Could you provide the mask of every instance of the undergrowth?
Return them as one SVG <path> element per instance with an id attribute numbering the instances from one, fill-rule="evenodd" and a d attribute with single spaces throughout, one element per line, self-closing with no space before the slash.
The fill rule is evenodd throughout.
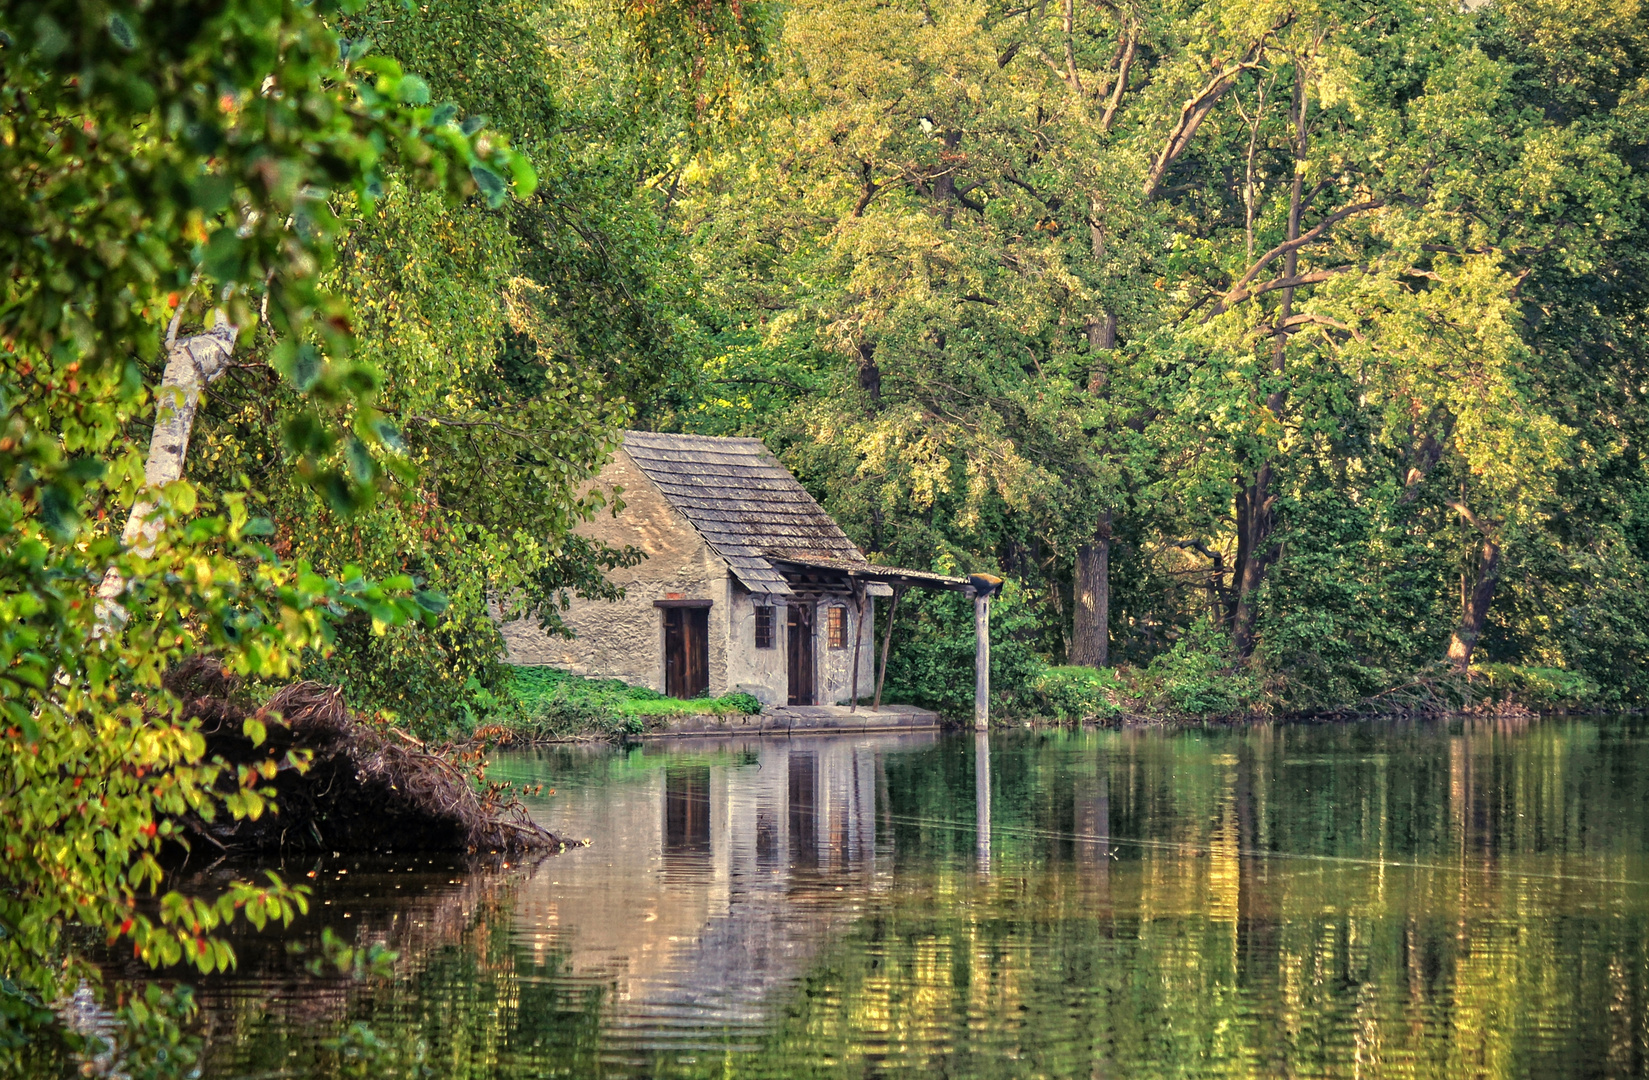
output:
<path id="1" fill-rule="evenodd" d="M 752 694 L 741 692 L 691 699 L 672 698 L 645 687 L 630 686 L 620 680 L 587 678 L 551 667 L 515 667 L 512 686 L 516 707 L 497 712 L 483 732 L 500 741 L 547 741 L 579 737 L 616 737 L 644 733 L 672 717 L 700 714 L 726 715 L 759 713 L 762 705 Z"/>

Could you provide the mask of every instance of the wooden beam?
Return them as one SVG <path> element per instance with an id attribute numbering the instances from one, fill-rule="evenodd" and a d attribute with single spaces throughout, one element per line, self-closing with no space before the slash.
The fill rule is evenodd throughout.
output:
<path id="1" fill-rule="evenodd" d="M 873 709 L 880 709 L 888 661 L 894 617 L 898 603 L 908 586 L 895 583 L 892 587 L 893 591 L 887 618 L 887 625 L 885 630 L 879 672 L 877 677 Z"/>
<path id="2" fill-rule="evenodd" d="M 974 723 L 976 730 L 982 732 L 988 729 L 989 670 L 990 660 L 989 615 L 991 592 L 976 591 L 974 595 L 976 642 L 976 677 Z"/>
<path id="3" fill-rule="evenodd" d="M 865 592 L 864 583 L 855 578 L 851 582 L 855 606 L 855 618 L 853 651 L 850 686 L 850 712 L 856 712 L 858 700 L 858 678 L 863 640 L 864 606 Z"/>

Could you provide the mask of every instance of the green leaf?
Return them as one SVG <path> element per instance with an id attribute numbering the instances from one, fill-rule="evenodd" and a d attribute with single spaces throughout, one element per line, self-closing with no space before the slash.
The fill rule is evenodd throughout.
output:
<path id="1" fill-rule="evenodd" d="M 40 56 L 49 61 L 53 60 L 69 47 L 70 40 L 60 24 L 47 13 L 43 12 L 34 19 L 33 28 L 35 36 L 34 49 Z"/>
<path id="2" fill-rule="evenodd" d="M 111 36 L 123 51 L 131 52 L 136 48 L 137 44 L 136 36 L 131 26 L 119 12 L 111 12 L 107 19 L 107 26 Z"/>
<path id="3" fill-rule="evenodd" d="M 506 182 L 488 166 L 479 163 L 471 166 L 471 173 L 490 205 L 497 207 L 503 203 L 507 190 Z"/>
<path id="4" fill-rule="evenodd" d="M 243 256 L 243 243 L 232 228 L 224 227 L 213 232 L 207 242 L 202 261 L 202 271 L 222 285 L 238 282 L 242 274 Z"/>
<path id="5" fill-rule="evenodd" d="M 397 97 L 403 103 L 413 105 L 422 105 L 427 104 L 430 98 L 430 88 L 424 80 L 415 75 L 408 74 L 402 77 L 397 88 Z"/>
<path id="6" fill-rule="evenodd" d="M 357 437 L 352 436 L 345 445 L 345 458 L 351 474 L 357 483 L 364 485 L 372 481 L 375 472 L 373 460 L 367 446 Z"/>
<path id="7" fill-rule="evenodd" d="M 424 590 L 414 591 L 413 598 L 420 608 L 430 613 L 438 615 L 444 613 L 449 605 L 449 600 L 443 593 L 433 590 Z"/>
<path id="8" fill-rule="evenodd" d="M 298 348 L 288 373 L 292 382 L 301 392 L 308 393 L 320 379 L 324 366 L 321 356 L 315 346 L 305 343 Z"/>
<path id="9" fill-rule="evenodd" d="M 215 173 L 202 176 L 191 185 L 191 201 L 206 216 L 216 215 L 228 205 L 233 193 L 233 183 L 229 177 Z"/>
<path id="10" fill-rule="evenodd" d="M 335 470 L 327 470 L 318 477 L 320 491 L 330 509 L 337 513 L 351 517 L 363 504 L 365 500 L 364 493 L 358 488 L 350 484 L 347 478 Z"/>
<path id="11" fill-rule="evenodd" d="M 372 432 L 385 447 L 398 454 L 405 454 L 407 450 L 407 445 L 398 428 L 387 418 L 378 418 L 373 421 L 371 427 Z"/>

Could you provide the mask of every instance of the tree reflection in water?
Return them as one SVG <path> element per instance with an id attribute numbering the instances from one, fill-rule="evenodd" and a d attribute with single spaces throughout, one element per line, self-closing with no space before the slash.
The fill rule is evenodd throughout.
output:
<path id="1" fill-rule="evenodd" d="M 243 954 L 242 974 L 205 991 L 216 1043 L 209 1075 L 334 1075 L 348 1062 L 318 1041 L 362 1020 L 391 1048 L 425 1047 L 425 1066 L 441 1077 L 634 1076 L 1639 1076 L 1649 1065 L 1649 743 L 1638 720 L 1257 728 L 1233 731 L 1020 734 L 923 740 L 859 738 L 654 746 L 619 753 L 563 748 L 501 761 L 498 773 L 558 788 L 534 808 L 548 826 L 596 841 L 517 877 L 477 873 L 370 916 L 375 930 L 394 930 L 422 910 L 430 932 L 397 939 L 405 952 L 396 977 L 381 984 L 314 981 L 277 949 Z M 333 898 L 359 906 L 390 878 L 383 873 Z M 370 1073 L 395 1075 L 407 1054 Z"/>

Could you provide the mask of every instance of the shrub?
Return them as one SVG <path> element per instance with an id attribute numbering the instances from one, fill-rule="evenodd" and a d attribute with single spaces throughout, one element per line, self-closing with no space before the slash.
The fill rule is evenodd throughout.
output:
<path id="1" fill-rule="evenodd" d="M 1121 713 L 1121 707 L 1114 701 L 1115 693 L 1121 689 L 1121 683 L 1114 669 L 1098 669 L 1082 666 L 1060 666 L 1047 668 L 1031 682 L 1030 689 L 1043 714 L 1063 722 L 1113 718 Z"/>
<path id="2" fill-rule="evenodd" d="M 1500 663 L 1473 665 L 1471 672 L 1474 688 L 1480 690 L 1486 682 L 1491 696 L 1534 708 L 1575 707 L 1597 702 L 1601 696 L 1599 686 L 1586 674 L 1558 668 L 1523 666 Z"/>
<path id="3" fill-rule="evenodd" d="M 752 694 L 741 691 L 723 695 L 716 700 L 720 703 L 729 707 L 728 710 L 753 715 L 761 712 L 763 707 L 759 699 Z"/>
<path id="4" fill-rule="evenodd" d="M 1145 680 L 1161 703 L 1178 712 L 1193 715 L 1220 715 L 1244 711 L 1255 705 L 1258 692 L 1257 679 L 1242 670 L 1233 656 L 1228 635 L 1205 618 L 1196 623 L 1166 652 L 1153 659 L 1145 672 Z"/>

